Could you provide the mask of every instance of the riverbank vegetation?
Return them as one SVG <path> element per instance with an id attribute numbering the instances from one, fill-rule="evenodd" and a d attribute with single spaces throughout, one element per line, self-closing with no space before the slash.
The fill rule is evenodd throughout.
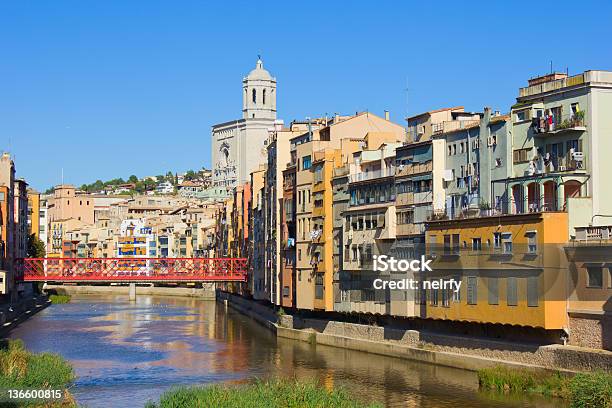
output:
<path id="1" fill-rule="evenodd" d="M 49 298 L 53 305 L 54 304 L 64 304 L 69 303 L 71 299 L 71 295 L 59 294 L 50 294 Z"/>
<path id="2" fill-rule="evenodd" d="M 16 406 L 75 407 L 75 401 L 66 389 L 74 380 L 75 376 L 71 365 L 59 355 L 50 353 L 32 353 L 26 350 L 21 340 L 4 340 L 0 345 L 0 389 L 59 389 L 64 390 L 64 400 L 55 402 L 38 400 L 27 403 L 22 400 L 13 405 Z M 14 406 L 8 403 L 4 402 L 2 406 Z"/>
<path id="3" fill-rule="evenodd" d="M 567 375 L 557 372 L 550 373 L 538 372 L 527 370 L 511 369 L 503 367 L 495 367 L 477 371 L 480 388 L 494 390 L 505 393 L 516 392 L 529 392 L 551 397 L 561 398 L 569 401 L 572 408 L 612 408 L 612 373 L 599 371 L 588 373 L 580 373 L 573 376 Z"/>
<path id="4" fill-rule="evenodd" d="M 149 402 L 145 408 L 209 407 L 230 408 L 239 407 L 298 408 L 320 407 L 339 408 L 376 407 L 380 405 L 364 404 L 352 398 L 344 390 L 337 390 L 329 391 L 312 382 L 303 382 L 295 380 L 285 380 L 278 379 L 266 381 L 257 381 L 253 384 L 233 386 L 215 385 L 200 387 L 184 387 L 170 390 L 162 395 L 158 404 Z"/>

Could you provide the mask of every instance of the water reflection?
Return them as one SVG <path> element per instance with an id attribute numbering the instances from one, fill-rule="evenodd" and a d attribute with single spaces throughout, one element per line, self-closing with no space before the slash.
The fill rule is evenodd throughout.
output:
<path id="1" fill-rule="evenodd" d="M 73 392 L 79 402 L 89 407 L 142 406 L 149 399 L 157 399 L 165 390 L 174 385 L 240 382 L 255 377 L 279 376 L 317 379 L 329 390 L 340 385 L 365 400 L 377 400 L 389 406 L 441 407 L 467 406 L 472 407 L 505 406 L 522 407 L 554 405 L 544 400 L 519 399 L 515 400 L 501 399 L 478 392 L 475 373 L 323 346 L 314 347 L 306 343 L 276 338 L 268 331 L 247 318 L 214 302 L 188 298 L 140 296 L 132 303 L 122 296 L 75 298 L 67 305 L 55 305 L 41 312 L 14 330 L 10 337 L 22 339 L 32 351 L 52 351 L 60 353 L 73 363 L 78 377 Z"/>

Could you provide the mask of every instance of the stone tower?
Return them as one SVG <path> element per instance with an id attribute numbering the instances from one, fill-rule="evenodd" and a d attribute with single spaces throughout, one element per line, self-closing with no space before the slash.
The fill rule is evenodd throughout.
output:
<path id="1" fill-rule="evenodd" d="M 256 66 L 243 80 L 243 119 L 276 119 L 276 78 L 272 77 L 268 71 L 264 69 L 262 59 L 258 58 Z"/>

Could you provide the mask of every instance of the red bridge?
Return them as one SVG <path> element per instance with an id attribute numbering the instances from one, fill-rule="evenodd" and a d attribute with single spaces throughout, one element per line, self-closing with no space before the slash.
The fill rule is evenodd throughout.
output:
<path id="1" fill-rule="evenodd" d="M 72 282 L 195 282 L 209 281 L 214 282 L 232 281 L 241 282 L 246 281 L 247 260 L 243 258 L 25 258 L 17 261 L 17 273 L 23 281 Z"/>

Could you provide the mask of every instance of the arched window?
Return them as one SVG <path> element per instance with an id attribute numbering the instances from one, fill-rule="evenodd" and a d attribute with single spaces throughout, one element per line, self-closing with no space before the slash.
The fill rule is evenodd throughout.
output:
<path id="1" fill-rule="evenodd" d="M 255 103 L 256 103 L 256 91 L 254 88 L 252 91 L 252 102 Z"/>
<path id="2" fill-rule="evenodd" d="M 262 102 L 265 106 L 266 102 L 266 91 L 264 88 L 262 96 Z"/>

